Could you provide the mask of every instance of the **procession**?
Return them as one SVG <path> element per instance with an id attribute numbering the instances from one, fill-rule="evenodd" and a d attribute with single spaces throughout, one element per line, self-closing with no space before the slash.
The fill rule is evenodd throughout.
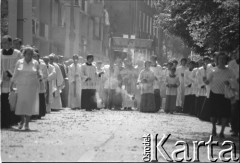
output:
<path id="1" fill-rule="evenodd" d="M 152 24 L 139 30 L 147 30 L 150 37 L 146 38 L 134 35 L 113 36 L 117 29 L 122 29 L 110 25 L 114 23 L 112 7 L 125 2 L 121 1 L 109 2 L 99 1 L 96 6 L 106 2 L 102 9 L 104 17 L 102 29 L 103 40 L 106 30 L 107 43 L 102 42 L 100 53 L 97 44 L 89 45 L 77 48 L 75 41 L 78 36 L 76 30 L 77 25 L 63 16 L 69 28 L 69 40 L 62 44 L 60 40 L 56 43 L 64 45 L 66 54 L 60 48 L 54 49 L 55 43 L 48 48 L 42 44 L 36 41 L 37 37 L 33 34 L 32 42 L 28 42 L 28 37 L 18 37 L 22 35 L 11 35 L 11 26 L 7 34 L 2 32 L 1 42 L 1 132 L 16 137 L 23 132 L 33 135 L 35 131 L 45 134 L 45 130 L 39 124 L 46 123 L 51 128 L 51 121 L 65 116 L 72 115 L 69 119 L 80 122 L 80 117 L 90 123 L 95 118 L 104 116 L 107 124 L 112 125 L 110 119 L 116 120 L 121 117 L 121 122 L 127 127 L 131 118 L 136 126 L 146 124 L 152 125 L 152 115 L 157 122 L 164 117 L 164 122 L 156 126 L 171 124 L 172 118 L 176 121 L 182 116 L 186 116 L 186 120 L 183 125 L 195 124 L 199 126 L 204 125 L 203 130 L 214 138 L 223 141 L 231 139 L 235 143 L 239 141 L 239 45 L 232 47 L 233 51 L 226 51 L 225 47 L 199 53 L 193 47 L 190 54 L 176 54 L 172 51 L 168 54 L 165 47 L 160 51 L 158 46 L 160 41 L 156 44 L 149 38 L 162 39 L 159 32 L 154 32 Z M 82 7 L 96 2 L 81 1 L 76 2 L 72 1 L 64 2 L 58 1 L 59 5 L 72 5 L 62 13 L 77 18 L 74 11 L 77 4 Z M 168 132 L 182 131 L 189 133 L 183 126 L 176 128 L 178 122 L 175 122 L 172 127 L 166 126 Z M 142 1 L 146 5 L 154 7 L 155 1 Z M 143 22 L 150 23 L 151 18 L 144 15 Z M 4 160 L 14 160 L 11 156 L 4 155 Z M 96 160 L 90 161 L 98 161 L 105 157 L 98 157 L 94 154 Z M 165 3 L 169 5 L 167 1 L 156 1 L 157 4 Z M 63 134 L 65 129 L 59 129 L 59 135 Z M 7 135 L 4 135 L 4 143 L 8 142 Z M 8 0 L 8 7 L 15 2 Z M 41 4 L 36 0 L 31 5 Z M 167 54 L 164 59 L 164 49 Z M 120 129 L 115 131 L 120 135 Z M 209 49 L 215 47 L 211 44 Z M 53 34 L 57 35 L 53 28 Z M 82 140 L 88 140 L 87 136 Z M 90 154 L 85 158 L 91 158 Z M 191 128 L 189 132 L 196 129 Z M 93 131 L 97 130 L 92 126 Z M 81 132 L 82 128 L 80 130 L 75 132 Z"/>

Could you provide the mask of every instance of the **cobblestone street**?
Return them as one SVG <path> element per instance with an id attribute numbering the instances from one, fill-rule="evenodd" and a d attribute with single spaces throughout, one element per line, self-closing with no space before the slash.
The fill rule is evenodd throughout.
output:
<path id="1" fill-rule="evenodd" d="M 169 140 L 165 143 L 164 148 L 171 154 L 175 147 L 176 140 L 183 140 L 189 143 L 190 147 L 190 157 L 192 149 L 192 141 L 198 141 L 203 140 L 208 141 L 211 129 L 211 124 L 207 122 L 203 122 L 196 118 L 181 114 L 166 114 L 160 111 L 159 113 L 142 113 L 135 111 L 124 111 L 96 110 L 92 112 L 87 112 L 84 110 L 74 110 L 66 109 L 61 111 L 48 114 L 40 120 L 32 121 L 30 124 L 31 131 L 18 130 L 16 125 L 12 129 L 2 130 L 1 161 L 71 161 L 138 161 L 142 162 L 143 150 L 143 140 L 142 136 L 145 134 L 159 134 L 159 141 L 163 134 L 171 134 Z M 200 147 L 200 162 L 205 161 L 209 162 L 207 158 L 207 147 Z M 235 141 L 238 150 L 240 148 L 236 138 L 235 140 L 230 137 L 230 128 L 226 127 L 226 139 Z M 214 147 L 214 157 L 218 157 L 218 154 L 221 148 L 221 141 L 219 146 Z M 159 153 L 159 157 L 158 162 L 165 161 Z M 218 126 L 218 131 L 220 130 L 220 126 Z M 239 158 L 239 150 L 237 155 Z"/>

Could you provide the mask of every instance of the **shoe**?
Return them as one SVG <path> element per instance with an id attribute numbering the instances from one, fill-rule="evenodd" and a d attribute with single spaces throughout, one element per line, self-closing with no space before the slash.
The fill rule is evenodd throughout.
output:
<path id="1" fill-rule="evenodd" d="M 220 133 L 219 136 L 220 139 L 225 139 L 225 137 L 223 133 Z"/>
<path id="2" fill-rule="evenodd" d="M 25 123 L 21 123 L 21 121 L 18 125 L 18 129 L 22 129 L 24 124 Z"/>

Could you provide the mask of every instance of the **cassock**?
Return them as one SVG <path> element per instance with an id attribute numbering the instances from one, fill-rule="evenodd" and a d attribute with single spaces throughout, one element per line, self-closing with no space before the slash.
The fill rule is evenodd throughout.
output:
<path id="1" fill-rule="evenodd" d="M 80 79 L 81 71 L 81 66 L 80 64 L 76 64 L 72 63 L 68 68 L 68 74 L 69 86 L 68 103 L 68 107 L 72 108 L 81 108 L 81 84 L 81 77 Z"/>
<path id="2" fill-rule="evenodd" d="M 10 90 L 10 81 L 12 77 L 14 71 L 15 65 L 17 62 L 21 57 L 22 56 L 20 51 L 10 48 L 12 49 L 5 50 L 7 49 L 0 49 L 1 59 L 1 128 L 9 127 L 14 124 L 15 124 L 21 120 L 16 116 L 15 116 L 14 112 L 11 112 L 9 103 L 8 98 Z"/>
<path id="3" fill-rule="evenodd" d="M 54 66 L 50 64 L 48 64 L 47 67 L 47 72 L 48 76 L 45 84 L 46 88 L 46 97 L 45 95 L 46 103 L 46 112 L 49 113 L 51 112 L 51 108 L 53 101 L 53 94 L 56 90 L 57 89 L 56 86 L 56 81 L 55 83 L 56 77 L 56 71 Z"/>
<path id="4" fill-rule="evenodd" d="M 97 78 L 96 68 L 94 65 L 87 63 L 86 63 L 81 66 L 82 88 L 81 104 L 82 108 L 88 110 L 86 111 L 91 111 L 92 109 L 96 109 L 97 107 L 96 93 L 96 89 L 98 77 Z M 89 79 L 91 80 L 86 80 Z"/>
<path id="5" fill-rule="evenodd" d="M 150 70 L 145 70 L 145 69 L 141 71 L 138 78 L 138 83 L 140 83 L 141 96 L 140 107 L 140 111 L 143 112 L 155 112 L 159 111 L 155 106 L 154 88 L 155 74 Z"/>
<path id="6" fill-rule="evenodd" d="M 187 70 L 186 70 L 184 74 L 184 81 L 185 91 L 184 95 L 185 95 L 183 111 L 185 113 L 193 114 L 193 112 L 195 105 L 194 100 L 195 102 L 195 95 L 193 94 L 194 92 L 193 86 L 194 82 L 193 75 L 193 71 Z"/>

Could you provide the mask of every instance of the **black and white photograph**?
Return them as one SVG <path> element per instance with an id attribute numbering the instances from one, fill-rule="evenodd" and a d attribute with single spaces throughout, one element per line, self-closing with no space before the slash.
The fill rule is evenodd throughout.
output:
<path id="1" fill-rule="evenodd" d="M 240 149 L 239 142 L 239 6 L 239 0 L 0 0 L 1 16 L 0 81 L 1 147 L 0 162 L 239 162 Z"/>

